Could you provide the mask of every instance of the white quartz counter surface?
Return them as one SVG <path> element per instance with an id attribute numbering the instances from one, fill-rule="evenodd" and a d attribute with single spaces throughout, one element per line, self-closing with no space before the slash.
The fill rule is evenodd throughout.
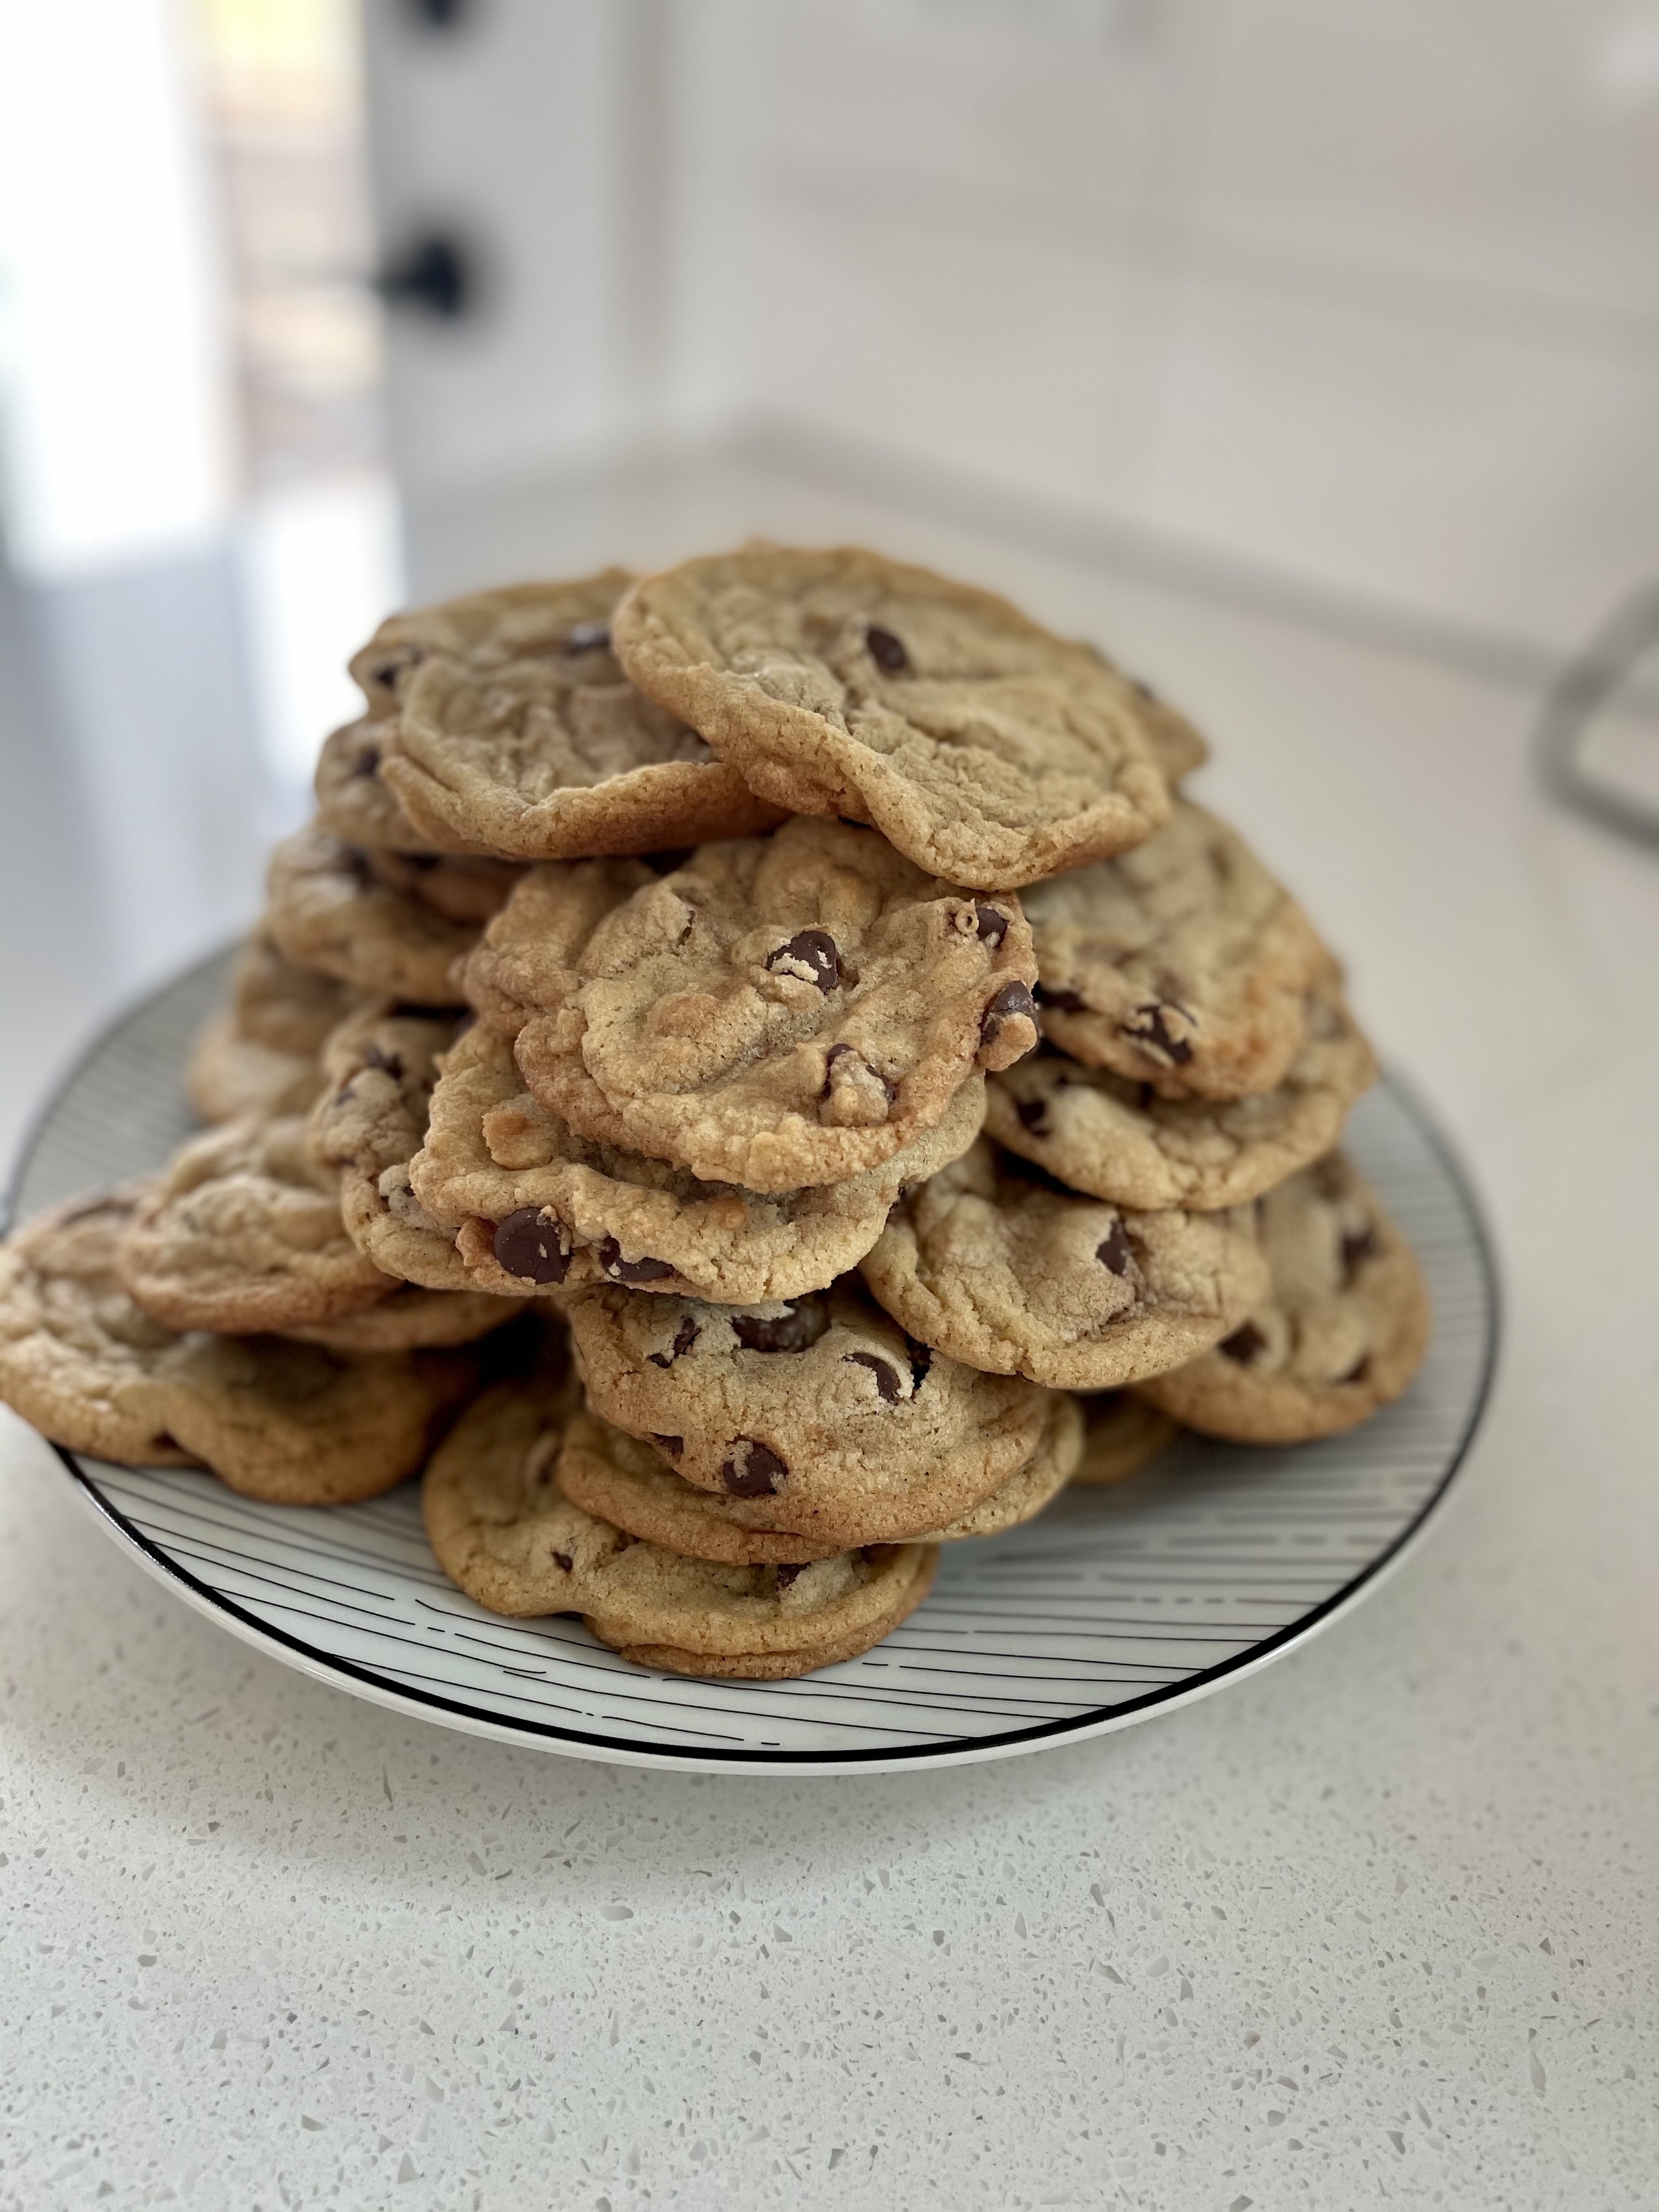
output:
<path id="1" fill-rule="evenodd" d="M 1357 1000 L 1382 1046 L 1440 1108 L 1492 1212 L 1507 1300 L 1505 1349 L 1486 1425 L 1429 1538 L 1370 1600 L 1306 1648 L 1191 1709 L 1097 1742 L 926 1777 L 747 1779 L 641 1772 L 487 1744 L 355 1702 L 250 1650 L 173 1598 L 100 1535 L 45 1445 L 0 1416 L 0 2205 L 442 2208 L 1142 2206 L 1225 2212 L 1394 2203 L 1454 2207 L 1651 2206 L 1659 2197 L 1656 1874 L 1659 1872 L 1658 862 L 1551 811 L 1528 781 L 1524 696 L 1447 668 L 909 523 L 899 541 L 1002 579 L 1057 622 L 1113 640 L 1212 728 L 1219 757 L 1198 787 L 1249 831 L 1351 962 Z"/>

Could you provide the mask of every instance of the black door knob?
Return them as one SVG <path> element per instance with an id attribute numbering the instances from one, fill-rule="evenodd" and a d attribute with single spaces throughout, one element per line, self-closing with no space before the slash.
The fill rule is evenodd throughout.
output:
<path id="1" fill-rule="evenodd" d="M 404 307 L 447 320 L 462 319 L 476 304 L 477 289 L 477 271 L 471 254 L 453 234 L 434 229 L 418 235 L 403 253 L 388 263 L 375 279 L 375 288 L 389 305 Z"/>

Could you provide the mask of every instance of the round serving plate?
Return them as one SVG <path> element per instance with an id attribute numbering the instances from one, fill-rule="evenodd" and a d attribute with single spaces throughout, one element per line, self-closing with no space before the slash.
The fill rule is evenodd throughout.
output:
<path id="1" fill-rule="evenodd" d="M 1390 1081 L 1360 1103 L 1346 1142 L 1420 1255 L 1435 1305 L 1435 1337 L 1424 1368 L 1406 1397 L 1352 1434 L 1290 1449 L 1237 1447 L 1185 1437 L 1140 1476 L 1115 1488 L 1066 1492 L 1038 1521 L 991 1540 L 945 1546 L 931 1596 L 872 1653 L 799 1680 L 760 1683 L 698 1680 L 641 1669 L 601 1646 L 575 1619 L 510 1622 L 485 1612 L 447 1583 L 426 1544 L 416 1484 L 365 1504 L 322 1510 L 266 1506 L 239 1498 L 204 1473 L 120 1468 L 65 1451 L 59 1455 L 105 1528 L 174 1591 L 247 1642 L 342 1689 L 416 1717 L 542 1750 L 639 1765 L 709 1771 L 846 1772 L 964 1764 L 1107 1733 L 1205 1695 L 1296 1646 L 1368 1592 L 1420 1530 L 1459 1466 L 1480 1418 L 1496 1352 L 1497 1297 L 1490 1253 L 1471 1194 L 1423 1106 Z M 157 1165 L 192 1127 L 178 1079 L 189 1038 L 225 988 L 222 957 L 187 973 L 118 1021 L 88 1054 L 37 1125 L 14 1192 L 15 1216 Z"/>

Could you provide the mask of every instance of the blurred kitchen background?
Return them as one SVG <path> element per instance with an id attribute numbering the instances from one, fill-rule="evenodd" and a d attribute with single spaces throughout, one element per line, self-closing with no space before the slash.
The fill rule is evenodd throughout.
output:
<path id="1" fill-rule="evenodd" d="M 614 557 L 645 564 L 755 529 L 818 538 L 859 533 L 1001 584 L 1060 626 L 1092 635 L 1193 708 L 1219 741 L 1216 788 L 1340 933 L 1409 894 L 1412 854 L 1366 855 L 1364 812 L 1340 781 L 1350 723 L 1422 781 L 1425 823 L 1459 747 L 1520 748 L 1550 672 L 1659 562 L 1659 5 L 1646 0 L 0 0 L 0 1138 L 101 1011 L 240 928 L 257 909 L 264 848 L 302 816 L 315 744 L 355 708 L 343 658 L 397 603 Z M 1285 716 L 1324 717 L 1332 779 L 1297 835 L 1309 751 L 1274 752 Z"/>

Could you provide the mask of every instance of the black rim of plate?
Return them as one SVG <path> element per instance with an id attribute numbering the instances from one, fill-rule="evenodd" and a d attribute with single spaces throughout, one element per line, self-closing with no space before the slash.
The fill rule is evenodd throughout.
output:
<path id="1" fill-rule="evenodd" d="M 1501 1297 L 1493 1247 L 1482 1210 L 1458 1155 L 1413 1085 L 1386 1071 L 1382 1084 L 1422 1136 L 1455 1193 L 1468 1227 L 1486 1296 L 1484 1354 L 1465 1422 L 1438 1482 L 1408 1522 L 1357 1574 L 1305 1613 L 1227 1660 L 1136 1697 L 949 1747 L 923 1744 L 873 1748 L 790 1749 L 649 1743 L 495 1712 L 393 1680 L 257 1618 L 195 1575 L 143 1534 L 106 1496 L 71 1450 L 52 1447 L 100 1523 L 151 1572 L 183 1592 L 204 1613 L 232 1623 L 239 1638 L 302 1662 L 303 1670 L 323 1680 L 364 1686 L 376 1703 L 419 1717 L 441 1717 L 492 1738 L 614 1755 L 621 1762 L 660 1768 L 751 1770 L 948 1766 L 1108 1732 L 1158 1708 L 1195 1702 L 1231 1679 L 1262 1667 L 1291 1644 L 1307 1640 L 1399 1561 L 1438 1507 L 1478 1432 L 1495 1376 L 1502 1333 Z M 124 1008 L 103 1025 L 71 1065 L 27 1130 L 6 1195 L 3 1227 L 11 1226 L 20 1186 L 38 1144 L 69 1092 L 100 1052 L 160 996 L 225 961 L 221 951 Z"/>

